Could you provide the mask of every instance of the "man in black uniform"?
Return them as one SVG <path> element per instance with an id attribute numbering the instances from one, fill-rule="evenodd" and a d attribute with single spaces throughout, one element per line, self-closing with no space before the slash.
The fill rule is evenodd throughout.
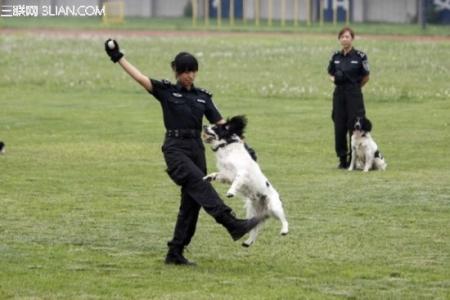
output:
<path id="1" fill-rule="evenodd" d="M 188 53 L 182 52 L 177 55 L 171 65 L 177 80 L 176 84 L 163 80 L 150 79 L 144 75 L 124 58 L 116 41 L 110 39 L 105 42 L 105 50 L 113 62 L 119 62 L 123 69 L 159 101 L 163 111 L 164 124 L 167 131 L 162 149 L 167 167 L 167 171 L 172 180 L 181 187 L 181 202 L 172 240 L 168 242 L 169 250 L 164 261 L 168 264 L 185 265 L 193 264 L 183 256 L 183 250 L 190 242 L 195 232 L 199 211 L 201 207 L 227 229 L 233 240 L 238 240 L 263 220 L 257 218 L 242 220 L 235 218 L 231 210 L 221 199 L 210 183 L 202 179 L 206 174 L 206 162 L 203 144 L 201 140 L 202 119 L 205 115 L 209 122 L 219 124 L 225 122 L 214 104 L 208 91 L 195 87 L 193 83 L 198 69 L 198 63 L 195 57 Z"/>
<path id="2" fill-rule="evenodd" d="M 333 96 L 333 103 L 332 120 L 334 121 L 335 137 L 335 147 L 336 153 L 339 158 L 339 163 L 338 168 L 347 168 L 349 164 L 349 155 L 347 137 L 347 133 L 351 134 L 351 128 L 352 124 L 348 124 L 357 116 L 365 116 L 365 110 L 362 92 L 362 87 L 369 81 L 369 71 L 368 60 L 366 54 L 353 48 L 352 43 L 355 35 L 352 29 L 348 27 L 344 27 L 339 33 L 338 37 L 343 49 L 335 52 L 331 58 L 328 67 L 328 71 L 331 81 L 335 84 L 335 88 Z"/>

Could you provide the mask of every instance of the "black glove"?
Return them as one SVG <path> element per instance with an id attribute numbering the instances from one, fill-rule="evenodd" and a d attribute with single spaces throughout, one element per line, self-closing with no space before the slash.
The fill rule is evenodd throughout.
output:
<path id="1" fill-rule="evenodd" d="M 249 147 L 247 143 L 244 143 L 244 146 L 247 151 L 250 155 L 254 161 L 257 161 L 256 151 L 252 148 L 250 146 Z"/>
<path id="2" fill-rule="evenodd" d="M 121 53 L 119 47 L 118 43 L 115 40 L 111 39 L 107 39 L 105 43 L 105 50 L 107 54 L 114 63 L 118 62 L 123 56 L 123 53 Z M 112 49 L 109 48 L 108 43 L 108 42 L 113 41 L 115 47 Z"/>
<path id="3" fill-rule="evenodd" d="M 344 83 L 345 83 L 345 75 L 342 70 L 337 70 L 335 73 L 334 78 L 335 78 L 334 82 L 336 85 L 340 85 Z"/>

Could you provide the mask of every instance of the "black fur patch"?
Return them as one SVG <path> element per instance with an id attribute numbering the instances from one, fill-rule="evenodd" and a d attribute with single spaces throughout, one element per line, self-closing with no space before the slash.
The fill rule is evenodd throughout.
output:
<path id="1" fill-rule="evenodd" d="M 230 135 L 235 134 L 239 136 L 239 137 L 243 137 L 243 135 L 245 128 L 247 124 L 247 118 L 243 115 L 238 115 L 240 116 L 235 116 L 230 119 L 229 118 L 225 124 L 225 128 L 232 134 Z"/>
<path id="2" fill-rule="evenodd" d="M 372 124 L 369 119 L 368 119 L 364 117 L 364 118 L 361 119 L 362 126 L 362 130 L 365 132 L 369 132 L 372 131 Z"/>
<path id="3" fill-rule="evenodd" d="M 371 132 L 373 128 L 372 124 L 370 120 L 364 116 L 359 116 L 350 121 L 353 123 L 349 124 L 349 128 L 352 130 L 360 130 L 366 132 Z M 358 127 L 359 125 L 359 129 Z"/>
<path id="4" fill-rule="evenodd" d="M 378 158 L 383 159 L 383 156 L 380 151 L 379 153 L 379 150 L 377 150 L 374 155 L 375 158 Z"/>
<path id="5" fill-rule="evenodd" d="M 219 139 L 223 139 L 227 141 L 229 141 L 232 139 L 233 135 L 236 135 L 243 139 L 243 136 L 244 130 L 247 124 L 247 120 L 245 116 L 241 115 L 243 116 L 237 116 L 230 118 L 232 119 L 227 119 L 226 123 L 213 126 L 212 128 L 216 134 L 217 134 Z"/>

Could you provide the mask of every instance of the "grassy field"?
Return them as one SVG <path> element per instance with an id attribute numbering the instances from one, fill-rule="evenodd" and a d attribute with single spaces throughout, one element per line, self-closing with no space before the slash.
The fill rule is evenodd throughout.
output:
<path id="1" fill-rule="evenodd" d="M 245 113 L 249 119 L 247 140 L 257 150 L 261 167 L 283 197 L 290 224 L 290 234 L 285 237 L 278 236 L 279 224 L 270 219 L 255 245 L 247 249 L 231 241 L 224 230 L 203 212 L 187 255 L 199 264 L 196 268 L 167 267 L 163 263 L 167 241 L 171 236 L 179 202 L 179 190 L 166 175 L 160 148 L 164 129 L 159 104 L 133 82 L 103 54 L 103 41 L 109 36 L 91 35 L 75 38 L 58 36 L 28 35 L 0 35 L 0 140 L 6 141 L 7 153 L 0 158 L 0 299 L 340 299 L 448 299 L 450 295 L 450 101 L 450 78 L 449 42 L 419 42 L 363 40 L 356 46 L 368 53 L 372 71 L 371 80 L 364 91 L 367 111 L 374 124 L 373 134 L 389 164 L 387 171 L 366 174 L 336 170 L 330 114 L 332 87 L 327 79 L 325 68 L 337 40 L 309 35 L 264 36 L 260 34 L 189 37 L 166 37 L 124 38 L 120 40 L 129 60 L 152 77 L 173 79 L 168 64 L 177 51 L 188 50 L 199 56 L 200 68 L 197 84 L 214 92 L 215 102 L 225 116 Z M 227 203 L 243 216 L 241 199 L 226 199 Z M 212 153 L 207 147 L 209 170 L 215 169 Z M 223 196 L 226 190 L 224 186 L 215 185 Z"/>

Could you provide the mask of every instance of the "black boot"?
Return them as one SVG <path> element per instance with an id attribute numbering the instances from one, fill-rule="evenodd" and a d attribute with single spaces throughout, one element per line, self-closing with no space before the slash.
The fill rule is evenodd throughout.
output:
<path id="1" fill-rule="evenodd" d="M 184 265 L 189 266 L 193 266 L 197 265 L 195 263 L 190 261 L 183 256 L 183 247 L 170 247 L 165 259 L 165 264 Z"/>
<path id="2" fill-rule="evenodd" d="M 227 230 L 231 236 L 234 241 L 238 240 L 255 227 L 267 217 L 256 217 L 249 219 L 238 219 L 229 211 L 222 213 L 222 214 L 216 218 L 216 221 L 224 226 Z"/>
<path id="3" fill-rule="evenodd" d="M 339 159 L 340 161 L 338 165 L 338 169 L 345 169 L 349 167 L 349 164 L 347 156 L 340 156 Z"/>

